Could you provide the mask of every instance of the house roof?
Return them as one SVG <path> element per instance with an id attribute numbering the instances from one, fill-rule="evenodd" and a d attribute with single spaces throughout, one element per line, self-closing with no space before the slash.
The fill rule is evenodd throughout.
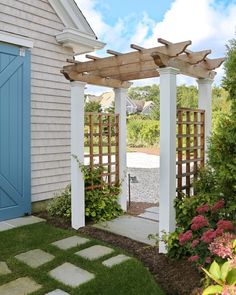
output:
<path id="1" fill-rule="evenodd" d="M 64 30 L 58 34 L 56 36 L 57 41 L 67 47 L 73 48 L 75 54 L 79 54 L 91 52 L 98 49 L 102 49 L 106 44 L 96 39 L 98 39 L 90 25 L 80 9 L 74 0 L 48 0 L 50 4 L 53 8 L 65 26 Z"/>
<path id="2" fill-rule="evenodd" d="M 115 96 L 114 93 L 115 92 L 105 92 L 107 93 L 103 93 L 100 97 L 101 98 L 100 103 L 102 107 L 110 107 L 114 101 Z"/>

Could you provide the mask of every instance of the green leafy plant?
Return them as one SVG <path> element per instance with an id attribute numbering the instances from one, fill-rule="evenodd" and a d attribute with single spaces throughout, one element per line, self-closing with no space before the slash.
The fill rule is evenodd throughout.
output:
<path id="1" fill-rule="evenodd" d="M 228 261 L 224 262 L 221 266 L 215 261 L 214 260 L 209 269 L 210 270 L 207 270 L 203 268 L 202 269 L 210 279 L 216 283 L 216 284 L 208 286 L 203 292 L 202 295 L 219 294 L 225 294 L 232 295 L 236 294 L 236 268 L 232 268 L 230 265 L 230 261 Z"/>
<path id="2" fill-rule="evenodd" d="M 112 219 L 122 214 L 123 212 L 120 206 L 117 201 L 118 196 L 120 192 L 120 185 L 118 184 L 108 185 L 101 175 L 104 169 L 103 167 L 99 167 L 93 168 L 86 166 L 80 165 L 81 170 L 83 171 L 85 184 L 85 214 L 87 219 L 96 222 L 108 220 Z M 68 185 L 65 190 L 61 192 L 61 194 L 52 200 L 49 204 L 47 210 L 51 216 L 56 216 L 65 218 L 69 219 L 71 216 L 71 189 Z M 89 188 L 93 187 L 93 189 Z"/>
<path id="3" fill-rule="evenodd" d="M 68 219 L 71 217 L 71 186 L 69 185 L 64 189 L 66 190 L 61 191 L 61 193 L 56 194 L 54 198 L 50 201 L 47 207 L 47 212 L 48 210 L 49 215 L 53 216 L 60 217 Z"/>

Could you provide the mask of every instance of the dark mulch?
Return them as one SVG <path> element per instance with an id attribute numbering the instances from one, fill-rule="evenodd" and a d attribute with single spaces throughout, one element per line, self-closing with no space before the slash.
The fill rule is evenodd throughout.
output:
<path id="1" fill-rule="evenodd" d="M 117 246 L 125 250 L 143 262 L 153 275 L 160 286 L 166 293 L 168 295 L 181 295 L 200 294 L 193 291 L 197 289 L 196 288 L 201 286 L 201 277 L 197 270 L 187 261 L 179 261 L 173 260 L 163 254 L 158 254 L 158 247 L 152 247 L 142 243 L 102 230 L 87 225 L 83 228 L 79 229 L 80 233 L 105 242 L 112 245 Z M 37 215 L 46 219 L 49 224 L 66 229 L 71 229 L 70 221 L 66 221 L 62 219 L 48 216 L 46 212 L 42 212 Z"/>
<path id="2" fill-rule="evenodd" d="M 142 202 L 131 202 L 130 206 L 128 208 L 127 212 L 128 214 L 136 216 L 145 212 L 145 208 L 146 210 L 147 208 L 155 206 L 156 205 L 152 203 Z"/>

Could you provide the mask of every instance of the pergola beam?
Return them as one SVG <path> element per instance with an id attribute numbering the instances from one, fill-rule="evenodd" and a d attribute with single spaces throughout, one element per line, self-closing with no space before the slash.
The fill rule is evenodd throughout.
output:
<path id="1" fill-rule="evenodd" d="M 128 88 L 133 84 L 130 82 L 122 81 L 115 79 L 107 77 L 102 77 L 90 74 L 82 74 L 75 72 L 68 72 L 64 70 L 62 72 L 67 79 L 71 81 L 78 81 L 85 82 L 89 84 L 100 86 L 115 88 Z"/>
<path id="2" fill-rule="evenodd" d="M 166 56 L 161 54 L 155 53 L 153 53 L 152 56 L 156 65 L 159 67 L 169 67 L 178 68 L 180 71 L 180 73 L 191 77 L 198 78 L 209 78 L 213 79 L 215 77 L 216 73 L 217 72 L 209 71 L 200 66 L 196 65 L 192 65 L 180 59 L 176 58 L 169 58 Z"/>
<path id="3" fill-rule="evenodd" d="M 211 52 L 211 50 L 202 50 L 204 51 L 194 52 L 190 52 L 192 53 L 185 52 L 185 54 L 178 56 L 179 59 L 185 61 L 190 64 L 192 65 L 197 64 L 204 60 L 208 54 L 209 55 Z"/>

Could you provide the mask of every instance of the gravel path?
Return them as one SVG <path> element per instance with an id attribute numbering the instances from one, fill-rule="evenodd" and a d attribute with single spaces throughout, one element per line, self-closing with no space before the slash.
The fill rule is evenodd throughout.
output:
<path id="1" fill-rule="evenodd" d="M 130 185 L 131 189 L 131 201 L 136 202 L 142 202 L 155 203 L 159 202 L 159 168 L 128 168 L 126 173 L 130 173 L 131 177 L 136 175 L 138 182 L 136 183 L 132 183 L 132 181 Z"/>

